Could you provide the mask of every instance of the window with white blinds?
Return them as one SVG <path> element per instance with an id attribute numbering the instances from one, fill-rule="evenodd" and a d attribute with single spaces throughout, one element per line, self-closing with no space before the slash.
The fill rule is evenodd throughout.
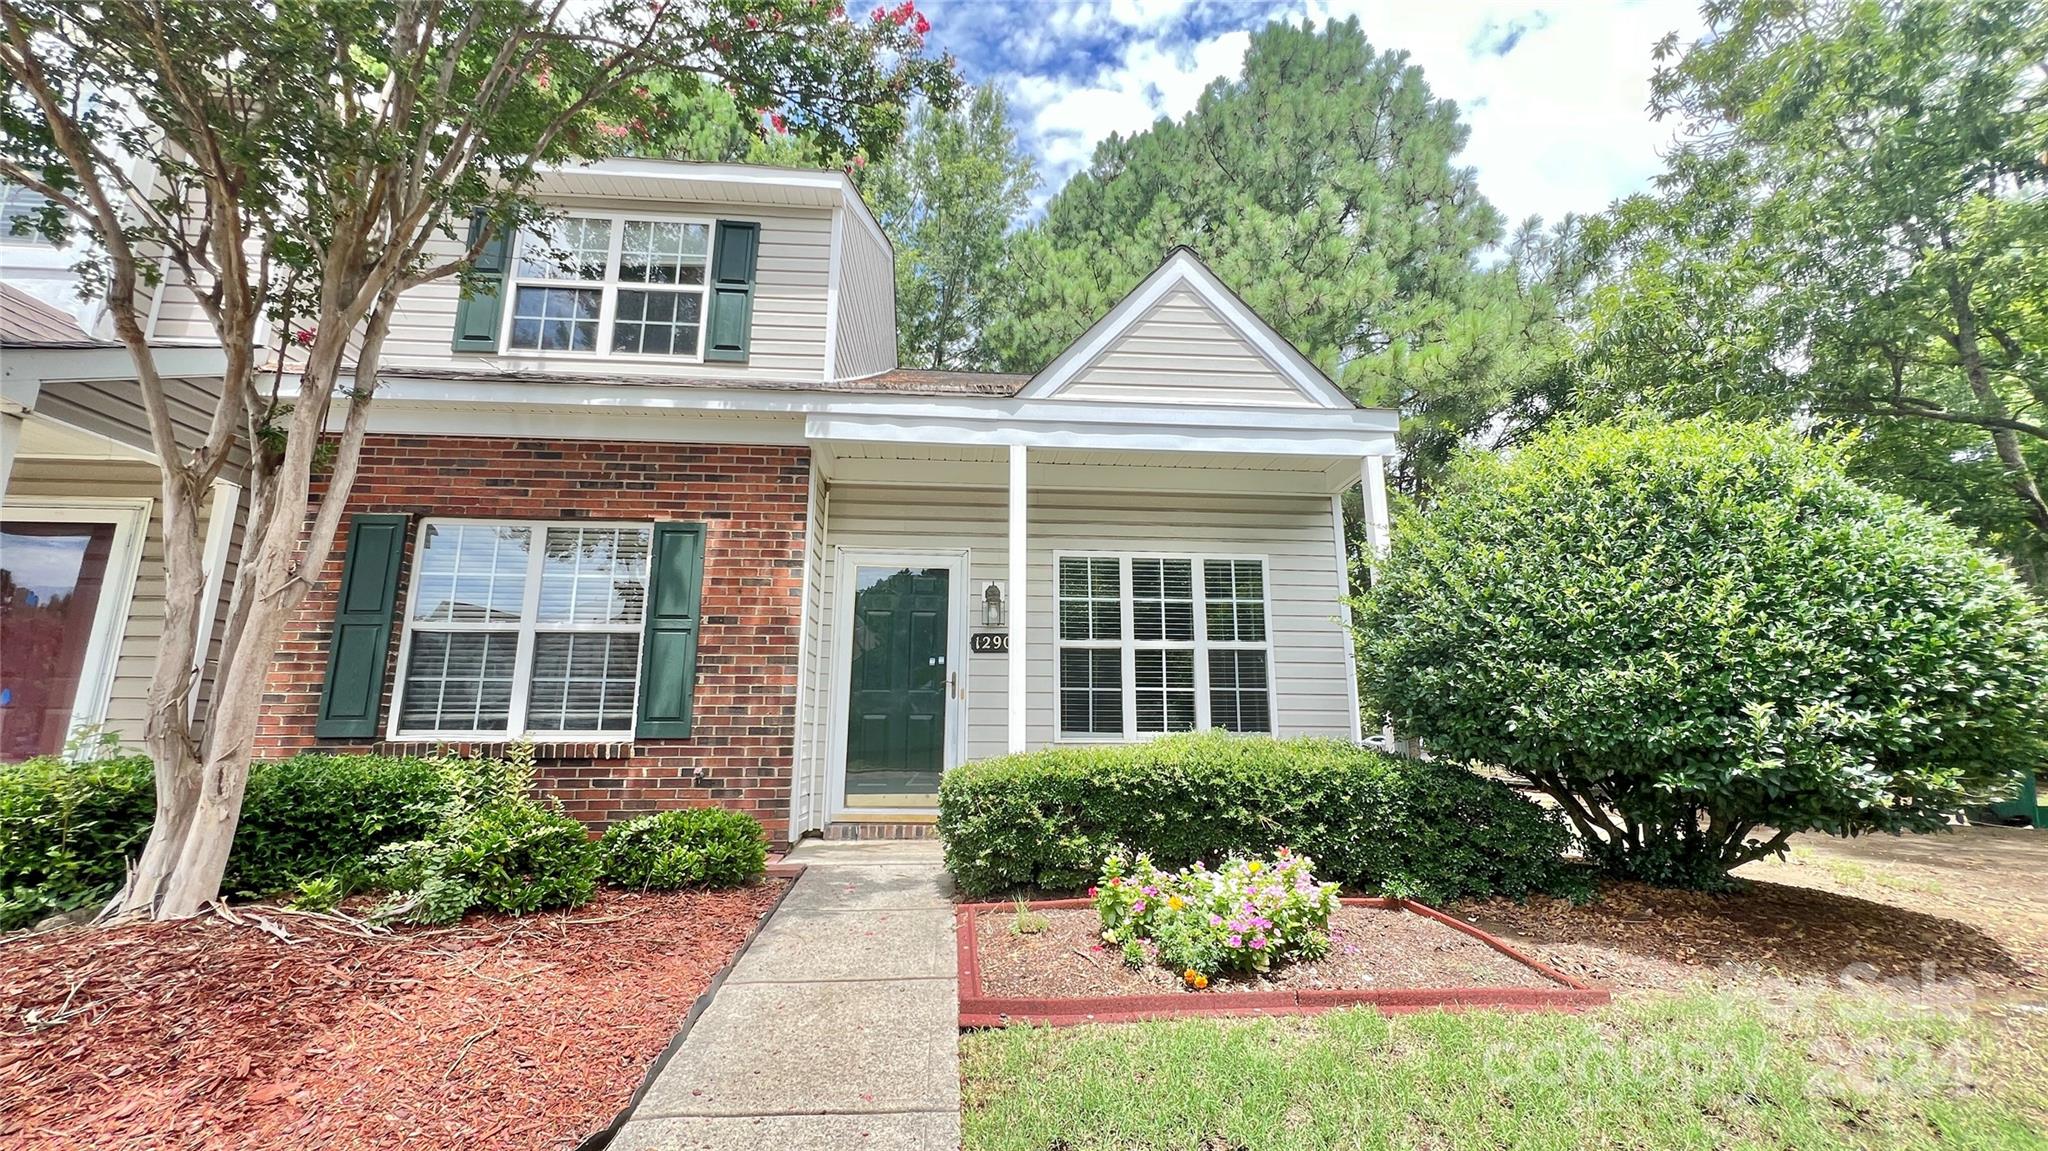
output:
<path id="1" fill-rule="evenodd" d="M 541 738 L 614 737 L 631 733 L 634 727 L 651 536 L 651 525 L 428 520 L 416 544 L 392 737 L 534 735 Z"/>
<path id="2" fill-rule="evenodd" d="M 1161 733 L 1218 727 L 1243 733 L 1273 731 L 1266 564 L 1258 557 L 1063 555 L 1057 556 L 1057 722 L 1062 740 L 1135 739 Z"/>

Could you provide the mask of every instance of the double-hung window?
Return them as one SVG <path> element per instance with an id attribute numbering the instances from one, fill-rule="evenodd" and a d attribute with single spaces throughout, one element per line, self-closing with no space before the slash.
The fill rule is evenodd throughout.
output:
<path id="1" fill-rule="evenodd" d="M 538 736 L 615 738 L 634 729 L 652 526 L 648 525 L 429 519 L 419 536 L 408 603 L 401 679 L 392 736 Z"/>
<path id="2" fill-rule="evenodd" d="M 712 230 L 710 221 L 619 215 L 580 214 L 564 217 L 520 231 L 512 267 L 511 303 L 503 346 L 507 351 L 587 355 L 701 358 Z"/>
<path id="3" fill-rule="evenodd" d="M 1273 730 L 1265 563 L 1262 559 L 1238 557 L 1063 555 L 1057 558 L 1058 627 L 1057 718 L 1062 739 L 1126 739 L 1213 726 L 1244 733 Z"/>

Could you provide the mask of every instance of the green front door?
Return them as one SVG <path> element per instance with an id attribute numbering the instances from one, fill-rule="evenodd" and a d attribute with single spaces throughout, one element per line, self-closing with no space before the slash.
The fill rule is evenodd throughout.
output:
<path id="1" fill-rule="evenodd" d="M 940 775 L 945 764 L 950 573 L 945 567 L 859 566 L 856 573 L 850 665 L 845 794 L 847 808 L 922 808 L 935 806 Z"/>

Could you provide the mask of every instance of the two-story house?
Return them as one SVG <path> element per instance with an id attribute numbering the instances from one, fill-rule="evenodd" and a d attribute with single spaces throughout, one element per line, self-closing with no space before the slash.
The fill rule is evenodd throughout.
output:
<path id="1" fill-rule="evenodd" d="M 593 824 L 662 807 L 713 802 L 754 812 L 779 842 L 810 832 L 901 834 L 930 819 L 942 771 L 968 760 L 1060 743 L 1127 741 L 1196 728 L 1359 739 L 1340 496 L 1362 482 L 1372 536 L 1385 538 L 1384 460 L 1394 451 L 1395 413 L 1357 407 L 1183 248 L 1035 375 L 905 371 L 896 363 L 892 251 L 876 221 L 844 174 L 622 159 L 550 172 L 543 187 L 561 214 L 546 231 L 491 243 L 481 269 L 496 287 L 465 296 L 451 280 L 411 292 L 389 342 L 343 545 L 294 623 L 270 679 L 259 743 L 262 755 L 314 747 L 390 750 L 535 742 L 544 782 Z M 211 332 L 173 282 L 150 305 L 153 339 L 202 351 Z M 51 350 L 36 354 L 44 391 L 87 386 Z"/>

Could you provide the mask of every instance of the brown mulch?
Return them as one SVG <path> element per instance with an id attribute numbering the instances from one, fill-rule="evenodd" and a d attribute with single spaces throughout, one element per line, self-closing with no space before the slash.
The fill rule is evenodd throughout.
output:
<path id="1" fill-rule="evenodd" d="M 734 892 L 608 893 L 573 911 L 524 917 L 476 917 L 449 929 L 405 929 L 373 939 L 301 916 L 265 915 L 297 940 L 283 943 L 244 914 L 239 926 L 214 915 L 177 923 L 47 933 L 0 943 L 0 1144 L 10 1148 L 436 1148 L 517 1151 L 570 1147 L 611 1120 L 677 1030 L 687 1010 L 788 882 L 773 879 Z"/>
<path id="2" fill-rule="evenodd" d="M 1452 912 L 1566 974 L 1621 989 L 1668 990 L 1704 981 L 1886 984 L 1920 991 L 1941 984 L 1995 994 L 2042 985 L 2042 976 L 1996 937 L 1958 919 L 1809 887 L 1752 881 L 1741 891 L 1718 895 L 1656 888 L 1636 883 L 1609 881 L 1586 907 L 1540 896 L 1522 904 L 1503 899 L 1472 901 L 1454 907 Z"/>
<path id="3" fill-rule="evenodd" d="M 1559 985 L 1472 937 L 1419 914 L 1344 905 L 1331 917 L 1331 949 L 1323 959 L 1285 964 L 1268 973 L 1228 974 L 1215 978 L 1205 994 L 1308 989 L 1404 989 L 1460 987 L 1555 987 Z M 1180 975 L 1155 964 L 1135 968 L 1124 963 L 1118 950 L 1100 941 L 1100 920 L 1093 908 L 1043 910 L 1044 930 L 1026 934 L 1011 930 L 1019 918 L 1014 911 L 984 911 L 976 923 L 984 994 L 1002 997 L 1068 997 L 1150 994 L 1186 989 Z"/>

